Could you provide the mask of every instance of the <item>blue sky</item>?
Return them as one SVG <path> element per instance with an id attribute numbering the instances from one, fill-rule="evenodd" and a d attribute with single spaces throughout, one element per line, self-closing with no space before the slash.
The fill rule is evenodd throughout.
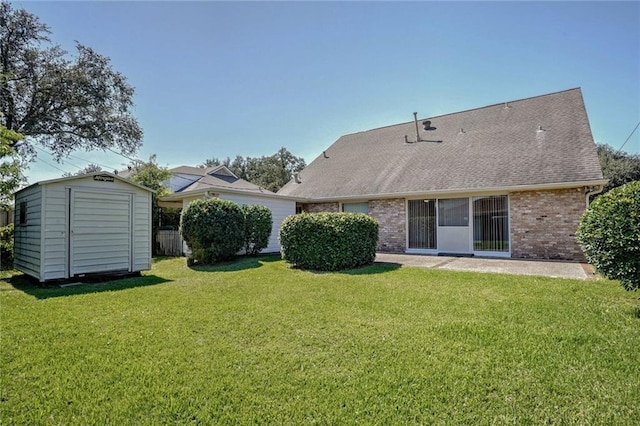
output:
<path id="1" fill-rule="evenodd" d="M 595 141 L 620 148 L 640 119 L 640 2 L 126 2 L 49 2 L 13 1 L 14 8 L 24 7 L 51 27 L 52 40 L 72 52 L 76 40 L 111 58 L 112 65 L 135 87 L 135 113 L 146 134 L 138 158 L 145 159 L 155 153 L 160 166 L 196 165 L 211 157 L 259 156 L 274 154 L 282 145 L 309 163 L 341 135 L 412 120 L 414 110 L 423 118 L 574 88 L 581 86 Z M 108 170 L 124 167 L 128 160 L 111 153 L 79 151 L 59 165 L 43 152 L 26 174 L 30 182 L 59 177 L 63 171 L 73 172 L 93 161 Z M 626 152 L 640 153 L 640 128 L 624 146 Z"/>

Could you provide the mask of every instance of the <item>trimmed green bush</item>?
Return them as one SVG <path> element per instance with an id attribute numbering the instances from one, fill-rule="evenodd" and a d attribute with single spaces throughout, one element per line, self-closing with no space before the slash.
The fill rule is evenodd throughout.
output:
<path id="1" fill-rule="evenodd" d="M 283 259 L 294 266 L 304 269 L 327 271 L 333 271 L 353 268 L 373 263 L 378 239 L 378 223 L 368 215 L 360 213 L 320 213 L 308 214 L 304 213 L 287 217 L 281 225 L 279 234 Z"/>
<path id="2" fill-rule="evenodd" d="M 0 227 L 0 270 L 9 270 L 13 269 L 14 257 L 14 225 L 15 224 L 11 223 L 3 227 Z"/>
<path id="3" fill-rule="evenodd" d="M 244 215 L 244 244 L 246 255 L 256 255 L 262 250 L 268 246 L 272 228 L 272 213 L 270 209 L 261 205 L 251 205 L 248 204 L 240 206 Z"/>
<path id="4" fill-rule="evenodd" d="M 597 197 L 582 216 L 577 232 L 577 236 L 587 259 L 599 273 L 610 279 L 618 279 L 626 290 L 636 290 L 640 288 L 640 181 L 633 181 Z"/>
<path id="5" fill-rule="evenodd" d="M 233 258 L 244 245 L 244 215 L 239 205 L 230 201 L 213 198 L 209 199 L 194 200 L 184 210 L 181 216 L 180 226 L 182 236 L 192 252 L 192 256 L 188 260 L 188 264 L 199 263 L 210 264 L 222 260 Z"/>

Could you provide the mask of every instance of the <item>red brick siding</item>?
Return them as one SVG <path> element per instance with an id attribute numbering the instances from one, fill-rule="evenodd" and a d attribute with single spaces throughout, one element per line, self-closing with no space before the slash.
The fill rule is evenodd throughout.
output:
<path id="1" fill-rule="evenodd" d="M 327 203 L 318 203 L 302 204 L 303 211 L 308 213 L 331 212 L 339 212 L 339 204 L 336 202 L 329 202 Z"/>
<path id="2" fill-rule="evenodd" d="M 584 192 L 580 189 L 570 189 L 543 191 L 512 192 L 509 197 L 510 207 L 510 218 L 512 257 L 517 258 L 560 259 L 584 261 L 584 256 L 575 236 L 580 217 L 586 208 Z"/>
<path id="3" fill-rule="evenodd" d="M 369 215 L 378 221 L 379 225 L 379 238 L 377 250 L 384 252 L 394 252 L 401 253 L 405 251 L 406 247 L 406 226 L 405 199 L 385 199 L 383 200 L 373 200 L 369 201 Z"/>

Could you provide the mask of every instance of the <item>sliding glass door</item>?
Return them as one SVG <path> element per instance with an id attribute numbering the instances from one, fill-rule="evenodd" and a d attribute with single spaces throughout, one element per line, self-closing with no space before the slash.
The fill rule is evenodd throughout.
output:
<path id="1" fill-rule="evenodd" d="M 509 252 L 509 233 L 508 210 L 508 197 L 506 196 L 495 196 L 473 197 L 473 237 L 474 251 L 497 252 Z"/>
<path id="2" fill-rule="evenodd" d="M 408 200 L 408 249 L 425 249 L 434 250 L 437 248 L 436 225 L 436 200 L 432 199 L 420 200 Z"/>

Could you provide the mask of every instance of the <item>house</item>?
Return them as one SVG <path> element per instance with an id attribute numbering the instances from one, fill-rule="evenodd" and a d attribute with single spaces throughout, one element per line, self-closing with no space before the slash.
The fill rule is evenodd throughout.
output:
<path id="1" fill-rule="evenodd" d="M 14 241 L 14 264 L 15 268 L 41 281 L 71 278 L 91 274 L 135 272 L 151 269 L 151 210 L 152 190 L 105 172 L 97 172 L 88 174 L 39 182 L 15 192 Z"/>
<path id="2" fill-rule="evenodd" d="M 379 251 L 394 252 L 582 260 L 583 256 L 575 236 L 581 213 L 585 210 L 589 195 L 601 191 L 605 182 L 597 155 L 581 91 L 577 88 L 569 90 L 418 120 L 416 115 L 408 122 L 342 136 L 278 192 L 279 195 L 306 199 L 297 206 L 307 212 L 333 211 L 366 212 L 380 223 Z"/>
<path id="3" fill-rule="evenodd" d="M 171 169 L 171 177 L 165 186 L 176 192 L 159 199 L 159 206 L 164 207 L 185 208 L 192 200 L 213 197 L 229 200 L 241 205 L 250 204 L 263 205 L 270 209 L 272 213 L 273 224 L 268 246 L 262 252 L 267 253 L 280 252 L 280 245 L 278 239 L 278 232 L 281 224 L 285 217 L 295 214 L 296 202 L 295 198 L 284 196 L 279 196 L 274 193 L 238 177 L 230 171 L 227 166 L 219 166 L 206 168 L 183 166 Z"/>

